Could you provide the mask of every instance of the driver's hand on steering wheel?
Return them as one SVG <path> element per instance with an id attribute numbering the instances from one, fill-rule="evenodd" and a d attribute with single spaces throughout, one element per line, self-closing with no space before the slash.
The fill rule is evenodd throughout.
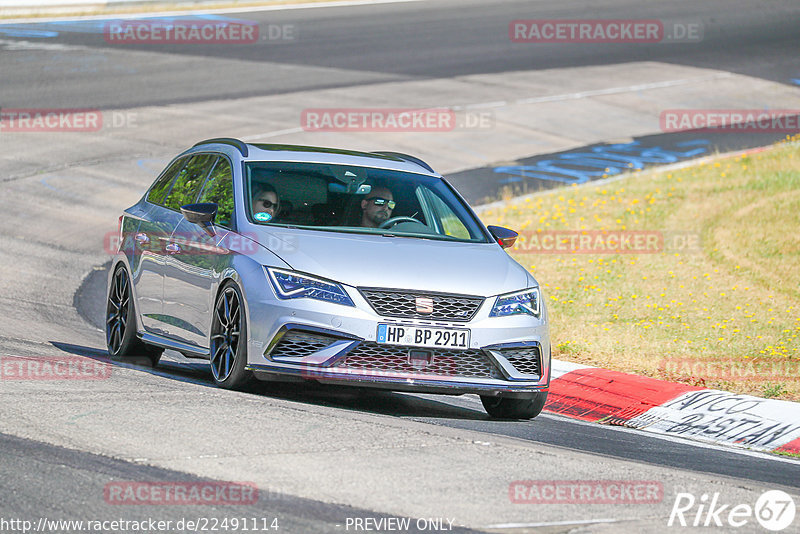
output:
<path id="1" fill-rule="evenodd" d="M 378 228 L 383 229 L 387 229 L 393 226 L 402 222 L 413 222 L 425 226 L 422 222 L 418 220 L 413 217 L 407 216 L 397 216 L 389 219 L 380 224 Z"/>

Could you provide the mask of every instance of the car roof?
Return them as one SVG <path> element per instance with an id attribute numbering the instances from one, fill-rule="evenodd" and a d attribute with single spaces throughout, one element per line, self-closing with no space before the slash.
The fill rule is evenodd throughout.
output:
<path id="1" fill-rule="evenodd" d="M 396 152 L 365 152 L 331 148 L 296 145 L 248 143 L 232 138 L 218 138 L 203 141 L 194 145 L 193 149 L 200 148 L 210 148 L 214 145 L 224 145 L 235 147 L 246 161 L 277 161 L 340 164 L 379 168 L 402 171 L 440 177 L 427 163 L 416 157 Z"/>

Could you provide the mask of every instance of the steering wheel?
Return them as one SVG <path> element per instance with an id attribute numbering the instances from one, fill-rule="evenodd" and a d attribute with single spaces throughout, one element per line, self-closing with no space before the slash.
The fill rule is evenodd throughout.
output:
<path id="1" fill-rule="evenodd" d="M 419 224 L 423 224 L 418 220 L 412 217 L 408 216 L 399 216 L 388 219 L 377 228 L 383 229 L 387 229 L 401 222 L 414 222 Z"/>

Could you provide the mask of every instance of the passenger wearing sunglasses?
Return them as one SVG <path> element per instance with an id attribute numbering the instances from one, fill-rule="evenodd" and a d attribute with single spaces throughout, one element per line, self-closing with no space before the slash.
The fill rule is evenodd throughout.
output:
<path id="1" fill-rule="evenodd" d="M 260 184 L 255 188 L 255 192 L 253 196 L 252 210 L 256 219 L 263 222 L 273 219 L 278 216 L 280 208 L 279 201 L 276 189 L 270 184 Z M 269 217 L 257 215 L 263 213 L 269 214 Z"/>
<path id="2" fill-rule="evenodd" d="M 362 212 L 361 226 L 368 227 L 377 228 L 391 217 L 392 211 L 395 207 L 392 191 L 384 187 L 375 187 L 361 203 Z"/>

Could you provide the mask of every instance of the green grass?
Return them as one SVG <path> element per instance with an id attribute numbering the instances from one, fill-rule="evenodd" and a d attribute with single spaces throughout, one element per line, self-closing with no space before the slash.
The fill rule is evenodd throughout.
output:
<path id="1" fill-rule="evenodd" d="M 776 384 L 766 383 L 762 385 L 763 397 L 766 398 L 772 398 L 779 397 L 786 392 L 785 384 Z"/>
<path id="2" fill-rule="evenodd" d="M 520 230 L 519 245 L 509 253 L 538 278 L 550 313 L 555 358 L 759 396 L 800 400 L 800 153 L 794 141 L 748 156 L 736 156 L 675 171 L 643 171 L 612 183 L 569 188 L 505 202 L 504 206 L 481 213 L 485 222 Z M 662 250 L 628 254 L 562 252 L 548 255 L 532 245 L 551 233 L 564 230 L 590 232 L 658 232 L 664 239 Z"/>

